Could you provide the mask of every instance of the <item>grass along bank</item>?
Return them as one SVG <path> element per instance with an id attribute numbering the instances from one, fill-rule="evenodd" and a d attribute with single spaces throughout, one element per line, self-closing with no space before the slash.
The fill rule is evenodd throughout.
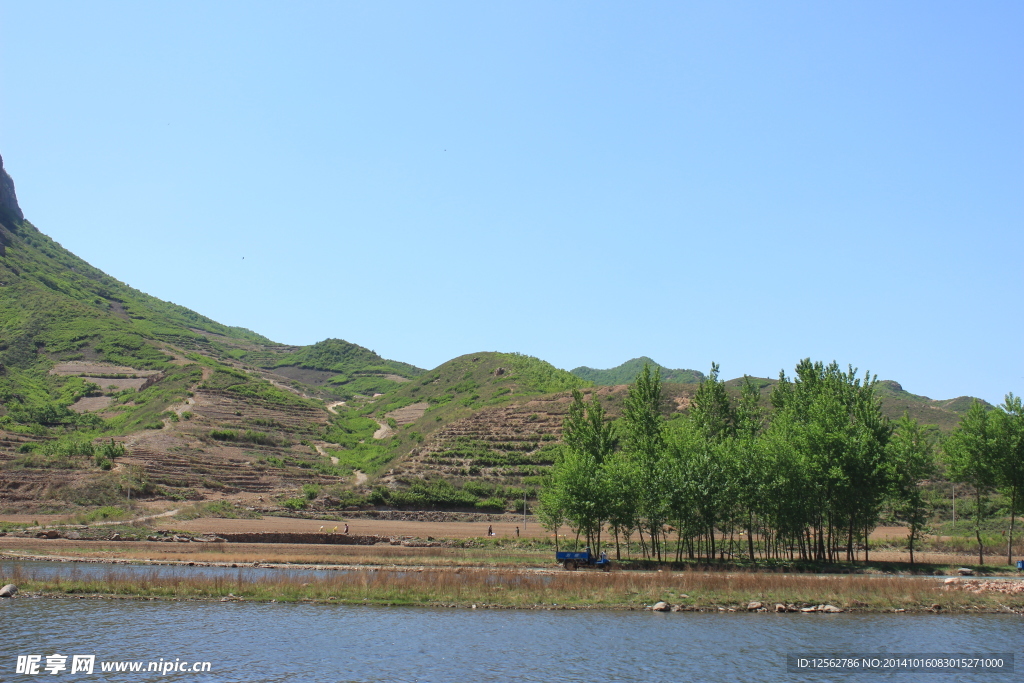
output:
<path id="1" fill-rule="evenodd" d="M 42 578 L 18 566 L 5 565 L 1 582 L 18 584 L 21 595 L 190 600 L 238 600 L 356 604 L 545 609 L 642 609 L 663 600 L 685 611 L 746 611 L 750 602 L 760 602 L 770 609 L 777 603 L 799 607 L 828 604 L 853 612 L 938 612 L 976 611 L 1024 613 L 1024 594 L 978 593 L 944 589 L 940 580 L 897 577 L 775 575 L 755 573 L 714 573 L 692 572 L 534 573 L 511 570 L 436 569 L 330 572 L 321 577 L 307 578 L 272 575 L 254 580 L 242 575 L 213 577 L 181 575 L 170 576 L 156 568 L 146 575 L 110 568 L 101 577 L 85 578 L 73 568 L 56 576 Z"/>

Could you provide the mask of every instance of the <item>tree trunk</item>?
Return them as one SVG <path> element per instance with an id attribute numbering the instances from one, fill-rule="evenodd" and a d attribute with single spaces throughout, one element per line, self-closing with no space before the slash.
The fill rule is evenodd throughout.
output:
<path id="1" fill-rule="evenodd" d="M 1013 534 L 1014 530 L 1017 492 L 1017 487 L 1013 487 L 1011 499 L 1011 517 L 1008 537 L 1007 552 L 1007 565 L 1013 565 L 1012 550 Z"/>
<path id="2" fill-rule="evenodd" d="M 984 565 L 984 551 L 980 531 L 982 517 L 981 498 L 981 491 L 980 486 L 976 488 L 976 537 L 979 547 L 979 565 Z"/>
<path id="3" fill-rule="evenodd" d="M 748 523 L 746 529 L 747 533 L 749 556 L 752 563 L 756 562 L 752 530 L 753 527 L 752 512 L 748 518 Z"/>
<path id="4" fill-rule="evenodd" d="M 854 561 L 854 534 L 855 522 L 852 516 L 851 517 L 848 532 L 846 554 L 846 560 L 850 562 Z"/>

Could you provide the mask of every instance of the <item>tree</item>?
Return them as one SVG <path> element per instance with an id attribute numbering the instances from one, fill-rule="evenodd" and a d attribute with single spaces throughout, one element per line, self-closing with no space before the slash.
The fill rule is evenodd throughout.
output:
<path id="1" fill-rule="evenodd" d="M 706 537 L 707 556 L 713 560 L 716 553 L 716 529 L 724 529 L 723 522 L 732 522 L 735 516 L 737 495 L 734 489 L 738 460 L 735 433 L 735 417 L 725 385 L 718 379 L 719 365 L 712 363 L 710 373 L 697 389 L 688 416 L 669 445 L 672 488 L 670 495 L 673 518 L 680 527 L 686 524 L 685 514 L 694 515 L 698 535 Z"/>
<path id="2" fill-rule="evenodd" d="M 804 359 L 796 366 L 796 376 L 791 383 L 782 372 L 771 398 L 777 412 L 771 429 L 776 432 L 772 439 L 775 445 L 792 448 L 805 471 L 806 493 L 815 501 L 816 509 L 810 522 L 814 530 L 814 556 L 816 560 L 835 561 L 839 539 L 845 534 L 847 559 L 852 561 L 854 536 L 863 530 L 865 537 L 876 520 L 886 491 L 886 446 L 892 430 L 872 392 L 876 379 L 865 373 L 863 380 L 857 378 L 854 367 L 842 372 L 834 361 L 829 365 Z M 784 428 L 785 442 L 778 441 Z"/>
<path id="3" fill-rule="evenodd" d="M 764 425 L 764 414 L 760 404 L 760 389 L 748 376 L 744 376 L 740 401 L 735 412 L 735 426 L 738 459 L 736 488 L 738 501 L 745 518 L 745 526 L 750 560 L 755 562 L 754 537 L 755 518 L 761 514 L 762 495 L 767 474 L 761 447 L 760 438 Z"/>
<path id="4" fill-rule="evenodd" d="M 1012 547 L 1016 514 L 1024 507 L 1024 406 L 1020 397 L 1016 396 L 1011 392 L 1005 396 L 1004 404 L 1000 408 L 1002 412 L 998 425 L 998 445 L 999 460 L 997 468 L 997 483 L 1009 500 L 1010 519 L 1007 542 L 1007 563 L 1012 565 L 1013 559 Z"/>
<path id="5" fill-rule="evenodd" d="M 607 522 L 615 536 L 616 550 L 616 560 L 621 559 L 620 544 L 620 536 L 625 540 L 628 554 L 630 538 L 639 525 L 637 498 L 638 478 L 636 463 L 623 452 L 619 451 L 614 453 L 604 461 L 603 477 L 607 485 Z"/>
<path id="6" fill-rule="evenodd" d="M 550 484 L 553 491 L 546 494 L 542 501 L 551 511 L 546 514 L 553 520 L 558 520 L 558 511 L 578 535 L 583 533 L 589 547 L 594 547 L 596 552 L 600 552 L 601 532 L 608 515 L 608 483 L 605 477 L 604 461 L 616 449 L 612 423 L 605 421 L 603 408 L 596 395 L 590 403 L 585 402 L 582 393 L 573 389 L 573 400 L 563 424 L 561 452 L 552 470 Z"/>
<path id="7" fill-rule="evenodd" d="M 626 455 L 634 463 L 636 476 L 636 493 L 637 509 L 641 527 L 646 526 L 651 542 L 650 554 L 661 560 L 660 540 L 666 517 L 664 456 L 665 444 L 663 419 L 660 412 L 662 391 L 659 368 L 652 373 L 649 365 L 645 364 L 635 381 L 629 388 L 620 421 Z"/>
<path id="8" fill-rule="evenodd" d="M 987 497 L 997 482 L 999 447 L 996 430 L 996 422 L 976 399 L 967 412 L 943 444 L 949 475 L 952 480 L 970 485 L 974 490 L 974 527 L 978 544 L 979 564 L 984 564 L 984 550 L 981 534 L 982 523 L 986 515 Z"/>
<path id="9" fill-rule="evenodd" d="M 914 564 L 914 546 L 922 531 L 926 529 L 932 506 L 927 501 L 920 486 L 921 482 L 935 474 L 935 464 L 932 444 L 919 424 L 905 413 L 896 425 L 893 436 L 889 443 L 890 454 L 893 509 L 896 519 L 906 524 L 909 531 L 909 541 L 910 563 Z"/>
<path id="10" fill-rule="evenodd" d="M 728 393 L 723 382 L 719 380 L 719 366 L 713 362 L 709 374 L 699 385 L 694 397 L 689 415 L 701 436 L 709 443 L 716 443 L 727 439 L 735 434 L 735 419 Z"/>
<path id="11" fill-rule="evenodd" d="M 560 528 L 566 521 L 566 517 L 562 499 L 562 491 L 553 485 L 553 477 L 549 474 L 545 479 L 538 496 L 537 516 L 543 528 L 554 533 L 556 553 L 558 549 L 558 532 Z"/>

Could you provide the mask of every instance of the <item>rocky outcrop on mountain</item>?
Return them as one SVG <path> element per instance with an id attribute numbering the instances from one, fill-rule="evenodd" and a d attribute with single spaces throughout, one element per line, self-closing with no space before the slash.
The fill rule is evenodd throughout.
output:
<path id="1" fill-rule="evenodd" d="M 6 208 L 20 220 L 23 220 L 24 216 L 18 204 L 13 180 L 3 167 L 3 163 L 2 156 L 0 156 L 0 205 Z"/>

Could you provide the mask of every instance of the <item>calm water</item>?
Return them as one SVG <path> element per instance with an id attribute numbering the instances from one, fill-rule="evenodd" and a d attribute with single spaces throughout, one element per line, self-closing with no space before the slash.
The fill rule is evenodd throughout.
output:
<path id="1" fill-rule="evenodd" d="M 101 579 L 109 575 L 128 578 L 191 577 L 238 579 L 256 582 L 262 578 L 276 578 L 285 577 L 308 580 L 339 574 L 348 574 L 348 570 L 281 569 L 277 568 L 244 566 L 235 568 L 174 565 L 144 565 L 100 563 L 27 561 L 5 562 L 0 561 L 0 577 L 9 575 L 16 569 L 27 579 L 45 579 L 58 575 L 71 579 Z"/>
<path id="2" fill-rule="evenodd" d="M 1024 619 L 1018 616 L 884 615 L 665 614 L 641 612 L 517 611 L 365 607 L 322 605 L 115 601 L 22 598 L 0 601 L 0 681 L 62 680 L 311 682 L 374 681 L 595 681 L 860 681 L 886 679 L 901 681 L 1020 681 L 1024 670 Z M 791 652 L 812 653 L 950 652 L 973 653 L 1016 652 L 1016 674 L 818 673 L 796 674 L 787 672 L 786 655 Z M 210 673 L 99 673 L 92 674 L 16 675 L 17 655 L 94 654 L 97 661 L 211 661 Z"/>

